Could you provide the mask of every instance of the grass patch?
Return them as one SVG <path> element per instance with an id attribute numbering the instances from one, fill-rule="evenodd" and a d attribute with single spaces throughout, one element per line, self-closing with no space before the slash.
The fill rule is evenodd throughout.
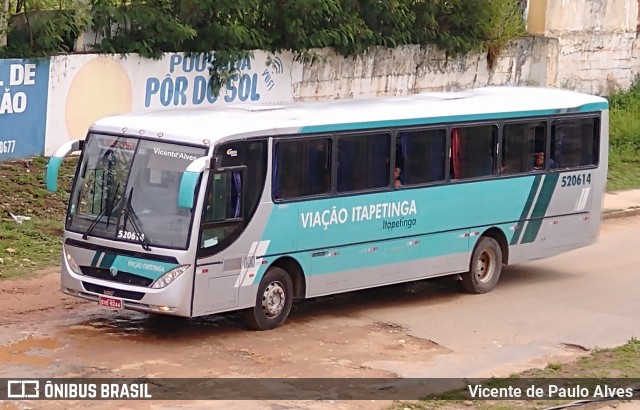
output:
<path id="1" fill-rule="evenodd" d="M 575 385 L 576 379 L 587 379 L 579 381 L 579 385 L 594 391 L 595 387 L 605 385 L 614 386 L 621 381 L 606 381 L 602 379 L 640 379 L 640 339 L 633 338 L 625 344 L 619 347 L 608 349 L 596 349 L 589 354 L 569 363 L 551 363 L 543 369 L 532 369 L 519 374 L 514 374 L 506 378 L 488 379 L 481 384 L 490 387 L 531 386 L 531 379 L 554 379 L 560 386 L 565 380 L 568 386 Z M 472 408 L 486 410 L 517 409 L 533 410 L 546 408 L 575 401 L 577 399 L 545 400 L 469 400 L 468 388 L 448 391 L 437 395 L 434 399 L 411 402 L 398 402 L 391 406 L 390 410 L 414 409 L 419 410 L 440 410 Z M 545 382 L 535 383 L 539 387 L 545 386 Z"/>
<path id="2" fill-rule="evenodd" d="M 636 157 L 619 155 L 618 159 L 613 157 L 619 154 L 611 153 L 607 186 L 607 191 L 610 192 L 631 189 L 636 189 L 640 188 L 640 162 L 638 159 L 640 153 L 634 154 Z"/>
<path id="3" fill-rule="evenodd" d="M 76 158 L 65 159 L 59 171 L 59 192 L 51 193 L 46 190 L 44 182 L 44 174 L 47 161 L 43 156 L 31 159 L 0 162 L 0 279 L 30 274 L 39 269 L 59 263 L 63 223 L 66 206 L 69 196 L 70 185 L 77 162 Z M 20 224 L 13 219 L 12 214 L 31 217 Z"/>
<path id="4" fill-rule="evenodd" d="M 629 91 L 614 93 L 609 96 L 610 108 L 610 133 L 609 156 L 609 166 L 607 190 L 611 191 L 640 188 L 640 77 L 638 77 Z"/>

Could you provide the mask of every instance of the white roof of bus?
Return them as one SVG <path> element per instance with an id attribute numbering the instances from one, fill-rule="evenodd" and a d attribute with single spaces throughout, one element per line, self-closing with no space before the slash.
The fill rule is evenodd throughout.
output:
<path id="1" fill-rule="evenodd" d="M 253 104 L 242 104 L 196 108 L 170 109 L 126 114 L 103 118 L 94 124 L 93 131 L 99 131 L 151 137 L 162 135 L 162 140 L 174 140 L 199 144 L 206 138 L 212 143 L 224 138 L 235 135 L 274 135 L 294 132 L 304 127 L 321 127 L 330 125 L 407 120 L 415 118 L 434 118 L 455 116 L 457 121 L 463 120 L 465 116 L 475 116 L 498 113 L 532 113 L 548 110 L 570 111 L 587 104 L 606 103 L 605 98 L 559 89 L 524 87 L 488 87 L 459 92 L 441 92 L 417 94 L 399 97 L 382 97 L 371 99 L 336 100 L 317 102 L 294 103 L 283 105 Z"/>

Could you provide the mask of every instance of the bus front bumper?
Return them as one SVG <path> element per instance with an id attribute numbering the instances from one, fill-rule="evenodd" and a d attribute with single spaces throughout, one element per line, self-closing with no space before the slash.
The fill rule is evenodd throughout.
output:
<path id="1" fill-rule="evenodd" d="M 157 289 L 128 285 L 76 274 L 68 270 L 64 265 L 61 277 L 61 291 L 65 294 L 94 302 L 100 305 L 117 309 L 124 309 L 142 312 L 164 314 L 185 317 L 191 317 L 191 289 L 192 277 L 189 271 L 185 272 L 165 288 Z M 135 298 L 121 295 L 134 295 Z M 102 303 L 106 301 L 111 303 Z"/>

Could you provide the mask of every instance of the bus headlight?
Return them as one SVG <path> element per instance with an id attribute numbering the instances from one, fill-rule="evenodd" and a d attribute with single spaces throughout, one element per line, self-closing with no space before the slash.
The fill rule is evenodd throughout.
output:
<path id="1" fill-rule="evenodd" d="M 189 265 L 182 265 L 165 273 L 165 274 L 155 281 L 151 287 L 155 289 L 159 289 L 163 288 L 167 286 L 171 283 L 179 276 L 191 266 Z"/>
<path id="2" fill-rule="evenodd" d="M 64 246 L 63 249 L 64 256 L 66 260 L 68 265 L 73 272 L 79 275 L 83 274 L 80 268 L 74 259 L 68 251 L 66 246 Z"/>

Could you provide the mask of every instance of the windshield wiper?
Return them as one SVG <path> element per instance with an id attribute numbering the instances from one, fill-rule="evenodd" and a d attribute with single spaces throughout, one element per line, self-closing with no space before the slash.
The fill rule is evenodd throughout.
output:
<path id="1" fill-rule="evenodd" d="M 109 209 L 109 213 L 107 221 L 107 227 L 108 229 L 109 222 L 113 209 L 119 204 L 123 197 L 119 198 L 118 203 L 112 204 L 115 199 L 115 194 L 109 206 L 104 206 L 100 212 L 92 222 L 87 230 L 83 234 L 82 238 L 87 241 L 88 236 L 105 215 L 108 208 Z M 115 192 L 117 193 L 120 185 L 118 185 Z"/>
<path id="2" fill-rule="evenodd" d="M 144 250 L 150 251 L 151 249 L 145 239 L 145 236 L 138 224 L 139 223 L 139 219 L 137 215 L 133 209 L 131 205 L 132 196 L 133 192 L 133 188 L 131 188 L 126 198 L 126 203 L 124 211 L 124 224 L 123 228 L 126 232 L 126 223 L 128 219 L 133 227 L 136 239 L 138 239 Z"/>

